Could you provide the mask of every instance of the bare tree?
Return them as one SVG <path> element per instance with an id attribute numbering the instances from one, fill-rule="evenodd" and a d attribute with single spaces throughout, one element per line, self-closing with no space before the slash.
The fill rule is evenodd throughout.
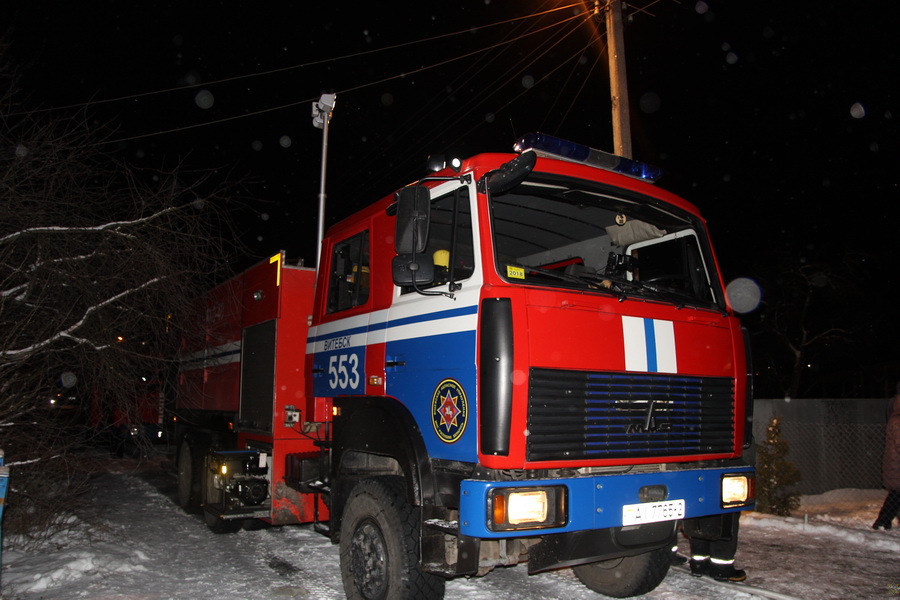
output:
<path id="1" fill-rule="evenodd" d="M 816 384 L 821 374 L 828 371 L 828 366 L 835 356 L 844 353 L 860 334 L 851 317 L 855 290 L 854 271 L 846 260 L 839 262 L 808 264 L 785 261 L 769 267 L 769 273 L 763 284 L 767 297 L 755 328 L 758 336 L 754 343 L 756 368 L 769 370 L 768 376 L 775 381 L 783 394 L 788 397 L 801 397 Z"/>
<path id="2" fill-rule="evenodd" d="M 148 381 L 162 381 L 171 370 L 178 337 L 172 315 L 184 316 L 192 297 L 226 264 L 220 231 L 225 222 L 223 189 L 200 175 L 191 179 L 177 173 L 145 173 L 115 162 L 102 151 L 105 147 L 83 118 L 42 116 L 13 110 L 11 84 L 0 91 L 0 354 L 0 444 L 12 469 L 6 531 L 37 531 L 55 518 L 56 509 L 70 501 L 86 474 L 85 453 L 72 452 L 86 443 L 86 434 L 139 421 L 140 398 L 148 393 Z M 74 398 L 69 404 L 50 402 L 60 395 Z"/>

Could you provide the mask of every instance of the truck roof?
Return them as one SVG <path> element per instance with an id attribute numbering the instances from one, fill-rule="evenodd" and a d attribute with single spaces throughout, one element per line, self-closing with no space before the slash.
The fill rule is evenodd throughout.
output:
<path id="1" fill-rule="evenodd" d="M 652 197 L 691 213 L 705 223 L 698 208 L 690 202 L 651 183 L 612 171 L 569 160 L 554 158 L 540 154 L 534 172 L 563 176 L 602 184 Z M 452 177 L 465 174 L 471 174 L 475 181 L 518 156 L 514 153 L 481 153 L 464 160 L 458 171 L 448 167 L 419 179 L 428 186 L 427 177 Z M 341 231 L 384 211 L 395 201 L 395 192 L 384 197 L 334 224 L 328 228 L 327 237 L 338 235 Z M 437 185 L 436 181 L 431 185 Z"/>

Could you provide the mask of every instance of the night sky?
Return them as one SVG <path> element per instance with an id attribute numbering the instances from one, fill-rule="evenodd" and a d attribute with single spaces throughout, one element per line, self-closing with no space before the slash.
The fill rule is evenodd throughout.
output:
<path id="1" fill-rule="evenodd" d="M 338 93 L 331 131 L 327 187 L 329 224 L 424 174 L 427 155 L 440 152 L 465 156 L 484 151 L 508 151 L 517 136 L 539 130 L 609 151 L 613 150 L 604 30 L 578 16 L 586 4 L 535 0 L 479 0 L 453 3 L 411 2 L 324 3 L 247 1 L 66 3 L 7 0 L 0 23 L 7 31 L 7 58 L 20 72 L 29 107 L 54 108 L 83 105 L 92 119 L 115 126 L 109 152 L 142 168 L 216 169 L 217 178 L 244 179 L 251 210 L 241 214 L 242 238 L 259 257 L 285 248 L 291 257 L 313 258 L 322 133 L 311 126 L 310 105 L 323 92 Z M 849 251 L 871 255 L 879 273 L 871 294 L 886 308 L 898 282 L 897 113 L 898 46 L 895 29 L 900 11 L 893 2 L 860 5 L 833 1 L 636 1 L 628 7 L 625 39 L 635 158 L 664 168 L 659 184 L 697 204 L 706 216 L 726 279 L 759 270 L 760 257 L 784 252 L 806 261 L 841 260 Z"/>

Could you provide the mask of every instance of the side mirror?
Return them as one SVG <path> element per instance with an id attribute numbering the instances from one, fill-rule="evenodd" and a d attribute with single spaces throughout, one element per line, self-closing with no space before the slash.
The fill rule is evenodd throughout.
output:
<path id="1" fill-rule="evenodd" d="M 410 186 L 402 189 L 398 192 L 397 205 L 397 216 L 395 234 L 395 251 L 401 255 L 418 254 L 424 252 L 427 244 L 430 218 L 430 195 L 427 187 L 421 186 Z"/>
<path id="2" fill-rule="evenodd" d="M 395 285 L 402 286 L 414 285 L 414 286 L 431 284 L 434 278 L 434 266 L 430 257 L 420 253 L 415 255 L 411 254 L 400 254 L 393 259 L 392 264 L 392 274 Z"/>

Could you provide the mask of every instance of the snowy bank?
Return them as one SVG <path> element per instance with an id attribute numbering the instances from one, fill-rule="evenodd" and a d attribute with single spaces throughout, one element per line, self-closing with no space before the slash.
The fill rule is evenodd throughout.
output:
<path id="1" fill-rule="evenodd" d="M 48 540 L 39 548 L 26 551 L 8 547 L 3 553 L 2 588 L 4 599 L 27 600 L 99 599 L 108 600 L 154 600 L 188 598 L 195 600 L 231 600 L 294 598 L 338 600 L 344 597 L 340 578 L 337 547 L 307 527 L 271 528 L 220 536 L 210 532 L 200 517 L 184 514 L 174 501 L 176 483 L 173 474 L 156 462 L 114 461 L 113 472 L 96 479 L 92 494 L 66 532 Z M 797 517 L 779 517 L 750 512 L 744 516 L 738 564 L 749 572 L 748 585 L 807 599 L 886 598 L 900 595 L 900 530 L 874 531 L 869 528 L 885 493 L 877 490 L 843 491 L 827 496 L 806 498 Z M 559 598 L 582 600 L 602 598 L 580 584 L 569 569 L 529 577 L 525 565 L 495 570 L 485 577 L 449 581 L 446 597 L 473 600 L 517 600 Z M 726 586 L 694 578 L 681 569 L 673 569 L 665 581 L 645 598 L 661 600 L 727 600 L 756 597 L 738 583 Z"/>

